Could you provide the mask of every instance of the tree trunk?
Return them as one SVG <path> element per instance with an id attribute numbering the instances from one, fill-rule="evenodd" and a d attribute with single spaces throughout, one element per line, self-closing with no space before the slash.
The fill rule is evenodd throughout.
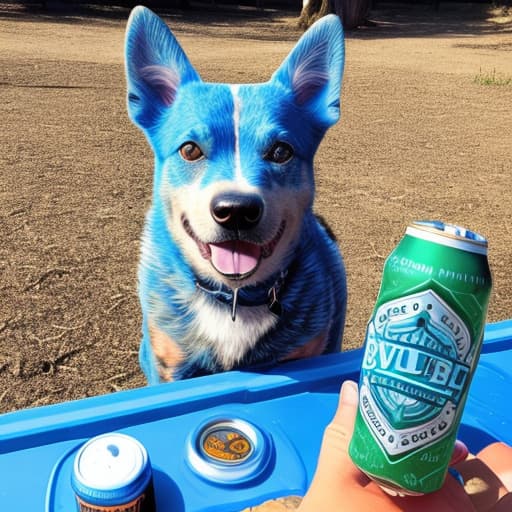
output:
<path id="1" fill-rule="evenodd" d="M 298 24 L 300 28 L 306 29 L 310 27 L 313 23 L 330 12 L 332 12 L 330 4 L 330 0 L 303 0 L 303 5 Z"/>
<path id="2" fill-rule="evenodd" d="M 356 28 L 364 24 L 366 21 L 370 8 L 371 0 L 334 0 L 334 9 L 337 15 L 342 19 L 344 28 L 348 30 Z"/>
<path id="3" fill-rule="evenodd" d="M 339 16 L 343 23 L 344 28 L 348 30 L 356 28 L 365 23 L 370 7 L 371 0 L 303 0 L 303 5 L 298 24 L 301 28 L 306 29 L 310 27 L 315 21 L 329 13 L 334 12 Z"/>

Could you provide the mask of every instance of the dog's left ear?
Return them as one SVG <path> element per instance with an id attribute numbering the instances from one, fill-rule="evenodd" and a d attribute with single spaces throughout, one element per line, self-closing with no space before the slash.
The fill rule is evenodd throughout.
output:
<path id="1" fill-rule="evenodd" d="M 340 113 L 340 92 L 344 61 L 344 41 L 342 24 L 338 16 L 332 14 L 326 16 L 315 22 L 301 38 L 291 52 L 272 77 L 272 81 L 278 81 L 292 91 L 297 104 L 309 107 L 317 122 L 326 128 L 338 121 Z"/>

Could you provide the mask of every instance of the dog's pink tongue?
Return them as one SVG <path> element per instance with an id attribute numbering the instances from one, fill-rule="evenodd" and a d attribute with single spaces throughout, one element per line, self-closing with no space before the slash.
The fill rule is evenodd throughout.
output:
<path id="1" fill-rule="evenodd" d="M 241 275 L 251 272 L 258 264 L 261 254 L 261 250 L 259 246 L 254 244 L 238 240 L 234 240 L 215 244 L 210 244 L 211 254 L 211 261 L 215 268 L 220 272 L 227 275 L 232 275 L 236 274 Z"/>

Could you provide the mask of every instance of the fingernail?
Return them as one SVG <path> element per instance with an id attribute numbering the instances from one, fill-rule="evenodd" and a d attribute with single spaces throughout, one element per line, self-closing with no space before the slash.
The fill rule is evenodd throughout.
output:
<path id="1" fill-rule="evenodd" d="M 358 387 L 355 381 L 347 380 L 343 382 L 341 390 L 341 399 L 344 403 L 351 404 L 358 404 L 359 398 Z"/>

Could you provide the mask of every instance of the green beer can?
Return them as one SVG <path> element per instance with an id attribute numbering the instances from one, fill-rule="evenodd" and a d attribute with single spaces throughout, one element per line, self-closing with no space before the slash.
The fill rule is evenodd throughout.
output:
<path id="1" fill-rule="evenodd" d="M 436 491 L 443 485 L 472 376 L 479 358 L 492 282 L 487 257 L 487 240 L 481 236 L 463 228 L 435 221 L 413 223 L 407 227 L 405 235 L 386 260 L 378 298 L 367 328 L 360 382 L 359 406 L 349 452 L 354 463 L 385 490 L 393 495 L 418 495 Z"/>

